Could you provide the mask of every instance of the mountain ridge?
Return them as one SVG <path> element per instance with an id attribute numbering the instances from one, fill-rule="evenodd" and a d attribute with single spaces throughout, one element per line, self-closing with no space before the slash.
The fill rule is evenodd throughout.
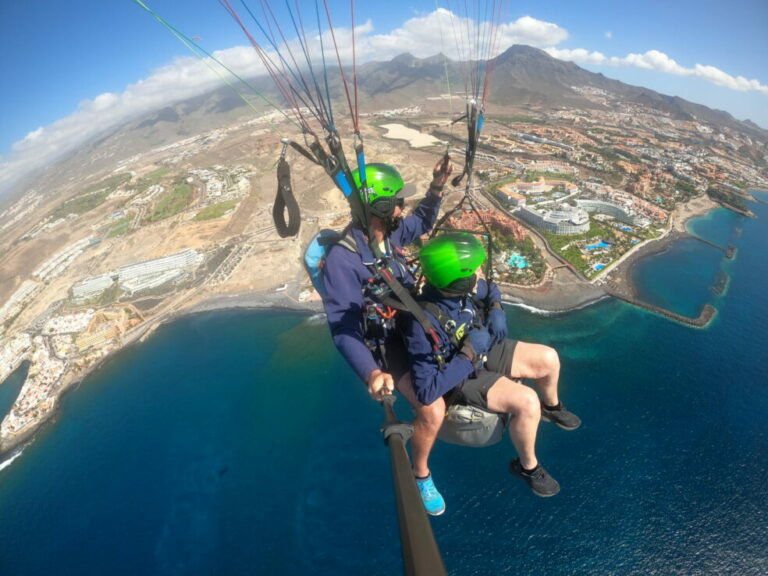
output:
<path id="1" fill-rule="evenodd" d="M 764 143 L 768 141 L 768 131 L 749 121 L 739 121 L 729 113 L 639 86 L 630 85 L 584 69 L 574 63 L 556 59 L 542 50 L 524 45 L 514 45 L 493 59 L 479 66 L 493 66 L 489 106 L 546 111 L 565 107 L 612 110 L 629 103 L 645 106 L 676 119 L 708 123 L 721 129 L 725 127 L 748 135 Z M 38 177 L 52 172 L 49 167 L 55 165 L 100 168 L 154 147 L 166 145 L 187 137 L 219 128 L 254 115 L 254 110 L 267 112 L 271 109 L 261 98 L 249 97 L 251 108 L 227 85 L 201 95 L 170 104 L 105 130 L 78 149 L 63 155 L 57 162 L 38 172 Z M 446 73 L 454 91 L 463 90 L 468 67 L 477 63 L 452 61 L 440 53 L 423 59 L 403 52 L 390 60 L 361 64 L 357 71 L 359 89 L 364 98 L 363 110 L 407 107 L 415 102 L 425 106 L 427 97 L 447 93 Z M 263 76 L 248 81 L 264 96 L 280 106 L 283 100 L 269 77 Z M 338 69 L 329 69 L 328 74 L 331 95 L 342 111 L 346 106 Z M 610 103 L 600 103 L 583 95 L 584 88 L 605 92 L 610 98 Z M 759 151 L 749 151 L 752 157 L 760 155 Z"/>

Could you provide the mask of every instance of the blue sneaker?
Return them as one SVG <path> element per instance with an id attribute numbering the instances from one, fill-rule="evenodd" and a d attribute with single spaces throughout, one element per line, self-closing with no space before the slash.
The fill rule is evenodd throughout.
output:
<path id="1" fill-rule="evenodd" d="M 433 516 L 438 516 L 444 513 L 446 508 L 444 499 L 436 488 L 430 474 L 427 478 L 423 479 L 416 478 L 416 483 L 420 493 L 424 507 L 427 513 Z"/>

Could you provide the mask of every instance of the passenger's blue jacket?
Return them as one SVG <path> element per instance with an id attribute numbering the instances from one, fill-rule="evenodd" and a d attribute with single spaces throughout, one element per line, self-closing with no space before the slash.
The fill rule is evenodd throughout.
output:
<path id="1" fill-rule="evenodd" d="M 406 331 L 406 346 L 410 356 L 412 384 L 417 398 L 423 405 L 429 405 L 471 376 L 476 370 L 472 363 L 466 356 L 458 354 L 460 342 L 454 345 L 440 322 L 427 310 L 427 314 L 441 339 L 441 345 L 445 355 L 445 364 L 441 370 L 433 352 L 432 343 L 419 322 L 411 320 Z M 484 312 L 478 309 L 471 297 L 446 297 L 434 287 L 427 284 L 419 300 L 436 304 L 441 309 L 445 320 L 453 320 L 456 324 L 456 336 L 466 334 L 474 323 L 485 326 Z M 489 303 L 501 301 L 501 295 L 498 288 L 494 283 L 479 278 L 474 298 Z"/>
<path id="2" fill-rule="evenodd" d="M 356 242 L 358 254 L 338 244 L 331 247 L 327 254 L 324 271 L 324 281 L 327 294 L 324 300 L 324 306 L 334 343 L 340 352 L 361 379 L 365 382 L 373 370 L 380 368 L 365 343 L 363 321 L 363 289 L 374 275 L 365 263 L 373 263 L 375 259 L 369 247 L 367 238 L 361 229 L 352 227 L 348 233 Z M 402 219 L 397 229 L 390 233 L 389 238 L 392 249 L 401 248 L 413 243 L 418 237 L 429 232 L 434 225 L 440 208 L 441 197 L 428 191 L 426 196 L 411 214 Z M 405 268 L 394 261 L 392 267 L 398 280 L 410 289 L 415 279 Z"/>

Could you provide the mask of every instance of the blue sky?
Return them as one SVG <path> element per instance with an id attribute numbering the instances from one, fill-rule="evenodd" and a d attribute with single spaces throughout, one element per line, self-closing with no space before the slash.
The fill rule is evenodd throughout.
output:
<path id="1" fill-rule="evenodd" d="M 91 134 L 95 127 L 126 120 L 163 100 L 181 98 L 215 83 L 196 67 L 184 46 L 131 0 L 82 0 L 67 2 L 0 0 L 0 58 L 4 78 L 0 99 L 0 189 L 19 174 L 42 164 Z M 680 0 L 625 2 L 556 0 L 548 3 L 512 0 L 508 7 L 504 40 L 514 43 L 527 43 L 604 75 L 731 112 L 737 119 L 749 118 L 768 129 L 768 2 L 764 0 Z M 357 34 L 361 58 L 388 59 L 404 50 L 423 57 L 440 50 L 432 35 L 436 7 L 463 13 L 464 0 L 390 0 L 376 3 L 369 0 L 356 5 L 356 24 L 365 28 Z M 187 35 L 199 37 L 200 44 L 211 51 L 247 46 L 246 38 L 216 0 L 147 0 L 147 4 Z M 349 1 L 329 0 L 336 28 L 349 26 Z M 253 57 L 251 48 L 221 53 L 235 63 Z M 255 0 L 248 3 L 255 12 L 261 4 Z M 271 0 L 277 10 L 284 1 Z M 231 3 L 242 10 L 239 0 Z"/>

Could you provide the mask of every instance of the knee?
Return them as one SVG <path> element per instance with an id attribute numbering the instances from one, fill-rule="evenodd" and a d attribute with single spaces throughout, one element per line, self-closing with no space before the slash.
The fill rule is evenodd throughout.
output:
<path id="1" fill-rule="evenodd" d="M 542 363 L 545 367 L 548 373 L 559 372 L 560 368 L 560 361 L 558 353 L 554 348 L 548 346 L 544 346 L 541 359 Z"/>
<path id="2" fill-rule="evenodd" d="M 415 410 L 416 421 L 421 425 L 431 429 L 438 430 L 442 425 L 445 415 L 445 404 L 443 399 L 441 398 L 429 405 L 419 405 Z"/>
<path id="3" fill-rule="evenodd" d="M 536 418 L 540 417 L 540 401 L 536 392 L 532 389 L 527 387 L 523 387 L 520 394 L 519 393 L 515 407 L 515 415 L 522 418 Z"/>

